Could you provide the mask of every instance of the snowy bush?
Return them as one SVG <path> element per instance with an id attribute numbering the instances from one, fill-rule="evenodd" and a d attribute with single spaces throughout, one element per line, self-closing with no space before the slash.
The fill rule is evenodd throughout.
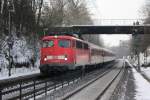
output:
<path id="1" fill-rule="evenodd" d="M 20 37 L 22 38 L 15 38 L 13 42 L 14 42 L 14 43 L 13 47 L 11 51 L 11 56 L 12 54 L 14 64 L 16 67 L 20 67 L 25 66 L 26 67 L 30 67 L 33 62 L 34 58 L 33 57 L 33 51 L 30 49 L 29 49 L 26 41 L 24 37 Z"/>
<path id="2" fill-rule="evenodd" d="M 38 72 L 39 74 L 39 69 L 38 67 L 40 63 L 40 58 L 39 54 L 40 46 L 40 42 L 38 40 L 35 42 L 34 38 L 29 36 L 21 35 L 18 37 L 14 32 L 13 35 L 11 38 L 12 43 L 12 47 L 9 47 L 8 43 L 10 39 L 10 37 L 6 36 L 0 37 L 0 78 L 8 76 L 9 59 L 9 58 L 13 58 L 12 59 L 12 63 L 9 63 L 12 65 L 11 72 L 12 75 L 18 75 L 18 73 L 23 74 L 33 72 Z M 9 50 L 10 52 L 10 57 L 9 56 Z M 37 51 L 36 52 L 36 53 L 33 52 Z"/>
<path id="3" fill-rule="evenodd" d="M 0 55 L 0 70 L 4 69 L 2 68 L 7 68 L 8 64 L 9 64 L 6 58 L 5 59 L 5 55 L 1 54 Z"/>

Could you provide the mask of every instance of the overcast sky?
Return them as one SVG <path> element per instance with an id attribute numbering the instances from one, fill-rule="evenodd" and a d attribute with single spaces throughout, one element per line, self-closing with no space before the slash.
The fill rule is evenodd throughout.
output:
<path id="1" fill-rule="evenodd" d="M 143 17 L 141 15 L 141 11 L 142 7 L 144 4 L 145 0 L 87 0 L 93 2 L 92 4 L 91 2 L 91 5 L 93 17 L 97 18 L 110 19 L 135 19 Z M 95 6 L 97 7 L 94 7 Z"/>
<path id="2" fill-rule="evenodd" d="M 127 35 L 123 34 L 125 35 L 119 35 L 115 34 L 113 35 L 101 35 L 101 36 L 104 40 L 105 46 L 110 47 L 115 46 L 119 46 L 120 45 L 120 41 L 129 40 L 131 36 L 132 35 Z"/>
<path id="3" fill-rule="evenodd" d="M 142 8 L 144 5 L 145 0 L 87 0 L 91 3 L 89 4 L 88 4 L 90 9 L 89 10 L 91 11 L 92 15 L 93 18 L 100 19 L 138 19 L 143 18 L 142 13 Z M 102 35 L 102 37 L 104 40 L 105 45 L 108 46 L 115 46 L 119 45 L 121 39 L 122 40 L 129 40 L 130 36 L 126 35 Z"/>

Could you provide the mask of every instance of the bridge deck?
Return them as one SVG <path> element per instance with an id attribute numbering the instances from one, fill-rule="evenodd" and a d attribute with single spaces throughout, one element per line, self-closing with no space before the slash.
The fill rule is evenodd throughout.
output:
<path id="1" fill-rule="evenodd" d="M 150 25 L 112 25 L 102 26 L 86 25 L 74 25 L 76 26 L 62 27 L 56 27 L 50 28 L 46 31 L 51 32 L 65 32 L 79 34 L 149 34 L 150 32 Z"/>

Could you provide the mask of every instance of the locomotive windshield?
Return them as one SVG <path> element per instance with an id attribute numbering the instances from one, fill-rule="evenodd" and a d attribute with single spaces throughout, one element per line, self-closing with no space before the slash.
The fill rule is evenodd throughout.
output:
<path id="1" fill-rule="evenodd" d="M 59 40 L 58 45 L 61 47 L 65 48 L 69 48 L 70 46 L 70 41 L 68 40 Z"/>
<path id="2" fill-rule="evenodd" d="M 42 47 L 52 47 L 54 44 L 55 43 L 51 40 L 47 41 L 43 41 Z"/>

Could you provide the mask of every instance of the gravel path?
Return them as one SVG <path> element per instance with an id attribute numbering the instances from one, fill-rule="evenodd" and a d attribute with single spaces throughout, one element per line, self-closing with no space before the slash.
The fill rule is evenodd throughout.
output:
<path id="1" fill-rule="evenodd" d="M 135 80 L 133 76 L 133 73 L 130 69 L 129 72 L 130 70 L 129 75 L 126 87 L 125 98 L 124 100 L 135 100 L 134 96 L 135 98 L 135 91 L 136 93 L 135 89 L 135 85 L 134 80 Z"/>

